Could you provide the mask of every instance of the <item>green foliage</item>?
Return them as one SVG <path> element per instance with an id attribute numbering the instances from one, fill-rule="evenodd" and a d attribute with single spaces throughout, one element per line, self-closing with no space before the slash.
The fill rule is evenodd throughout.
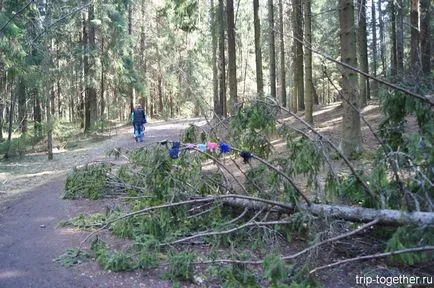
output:
<path id="1" fill-rule="evenodd" d="M 94 253 L 97 261 L 106 270 L 115 271 L 113 272 L 127 271 L 135 269 L 137 265 L 135 263 L 132 256 L 123 251 L 115 250 L 109 250 L 106 243 L 101 240 L 97 238 L 91 241 L 91 249 Z"/>
<path id="2" fill-rule="evenodd" d="M 104 225 L 107 219 L 108 218 L 104 215 L 100 213 L 90 214 L 92 215 L 86 215 L 82 213 L 79 214 L 79 215 L 64 221 L 60 222 L 59 225 L 60 227 L 71 226 L 72 226 L 83 229 L 84 228 L 100 227 Z"/>
<path id="3" fill-rule="evenodd" d="M 138 268 L 145 269 L 154 268 L 158 266 L 159 262 L 159 246 L 160 242 L 151 235 L 146 234 L 137 236 L 132 247 L 139 251 L 138 258 Z"/>
<path id="4" fill-rule="evenodd" d="M 75 168 L 73 172 L 67 178 L 65 182 L 65 189 L 63 197 L 65 199 L 73 199 L 84 198 L 94 200 L 102 198 L 104 196 L 105 192 L 107 176 L 110 171 L 110 166 L 103 164 L 97 164 L 93 165 L 87 165 L 80 169 Z"/>
<path id="5" fill-rule="evenodd" d="M 192 252 L 186 251 L 180 252 L 173 252 L 169 255 L 168 259 L 169 265 L 166 277 L 171 280 L 175 281 L 176 280 L 181 280 L 192 281 L 194 278 L 194 266 L 193 262 L 194 262 L 196 258 L 196 254 Z"/>
<path id="6" fill-rule="evenodd" d="M 245 265 L 241 264 L 234 264 L 229 267 L 224 268 L 220 271 L 221 275 L 224 280 L 223 287 L 228 288 L 239 288 L 237 287 L 255 288 L 260 287 L 257 280 L 257 275 Z"/>
<path id="7" fill-rule="evenodd" d="M 239 109 L 231 121 L 231 134 L 233 143 L 245 150 L 255 153 L 261 157 L 267 157 L 270 155 L 272 148 L 270 141 L 270 137 L 274 135 L 276 131 L 276 123 L 277 109 L 263 102 L 258 101 Z"/>
<path id="8" fill-rule="evenodd" d="M 54 261 L 65 267 L 71 267 L 80 264 L 89 260 L 90 256 L 88 253 L 84 252 L 78 247 L 69 247 L 71 248 L 67 248 L 65 253 L 54 259 Z"/>
<path id="9" fill-rule="evenodd" d="M 432 226 L 421 227 L 407 226 L 402 226 L 404 227 L 399 227 L 389 240 L 386 247 L 386 252 L 421 246 L 430 246 L 434 245 L 434 227 Z M 422 253 L 408 253 L 392 256 L 393 261 L 399 263 L 403 263 L 409 265 L 413 265 L 422 263 L 426 263 L 434 260 L 434 254 L 431 252 L 424 252 Z"/>
<path id="10" fill-rule="evenodd" d="M 280 256 L 274 255 L 270 255 L 264 259 L 264 264 L 263 262 L 264 270 L 264 277 L 271 281 L 273 285 L 276 285 L 281 281 L 287 278 L 288 274 L 288 269 L 284 261 Z M 276 287 L 280 287 L 278 286 L 273 286 Z"/>

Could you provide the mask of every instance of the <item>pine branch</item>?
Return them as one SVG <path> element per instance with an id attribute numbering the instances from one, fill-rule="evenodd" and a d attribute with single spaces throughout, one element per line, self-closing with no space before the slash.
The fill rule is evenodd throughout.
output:
<path id="1" fill-rule="evenodd" d="M 346 259 L 339 261 L 326 265 L 314 268 L 314 269 L 309 272 L 309 274 L 312 274 L 318 271 L 342 265 L 347 263 L 359 261 L 372 259 L 383 258 L 390 256 L 393 256 L 401 254 L 412 253 L 417 252 L 434 251 L 434 246 L 424 246 L 422 247 L 408 248 L 400 250 L 375 254 L 371 255 L 360 256 L 353 258 Z"/>

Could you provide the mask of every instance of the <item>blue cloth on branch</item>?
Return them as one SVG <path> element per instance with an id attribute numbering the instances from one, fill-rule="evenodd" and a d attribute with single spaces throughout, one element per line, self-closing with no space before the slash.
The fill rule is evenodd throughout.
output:
<path id="1" fill-rule="evenodd" d="M 225 143 L 222 141 L 220 141 L 219 144 L 220 147 L 219 148 L 221 153 L 229 153 L 231 150 L 231 148 L 229 144 Z"/>

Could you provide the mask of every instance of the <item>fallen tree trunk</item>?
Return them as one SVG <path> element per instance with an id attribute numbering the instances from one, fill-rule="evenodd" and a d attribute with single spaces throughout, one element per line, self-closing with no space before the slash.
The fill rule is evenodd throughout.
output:
<path id="1" fill-rule="evenodd" d="M 319 204 L 314 204 L 308 205 L 302 204 L 295 206 L 289 203 L 285 203 L 247 196 L 239 195 L 225 195 L 221 197 L 225 204 L 247 208 L 262 209 L 264 208 L 284 213 L 291 213 L 295 211 L 305 211 L 319 217 L 328 218 L 337 218 L 349 221 L 366 223 L 378 219 L 378 224 L 387 225 L 407 225 L 412 224 L 420 226 L 427 225 L 434 225 L 434 212 L 410 212 L 387 209 L 377 209 L 339 205 Z"/>

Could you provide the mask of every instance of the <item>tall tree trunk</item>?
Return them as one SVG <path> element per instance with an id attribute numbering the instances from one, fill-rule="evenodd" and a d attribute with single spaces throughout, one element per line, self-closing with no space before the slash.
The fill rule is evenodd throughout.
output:
<path id="1" fill-rule="evenodd" d="M 237 102 L 237 66 L 236 55 L 235 34 L 234 11 L 234 7 L 233 0 L 227 0 L 227 23 L 228 45 L 228 68 L 230 104 L 230 109 L 229 113 L 231 114 L 235 113 L 235 109 Z"/>
<path id="2" fill-rule="evenodd" d="M 213 81 L 213 111 L 215 115 L 220 115 L 221 110 L 219 106 L 220 102 L 219 100 L 218 87 L 218 78 L 217 55 L 217 31 L 219 30 L 216 30 L 217 26 L 215 9 L 214 0 L 211 0 L 210 17 L 211 21 L 210 26 L 212 41 L 212 61 Z"/>
<path id="3" fill-rule="evenodd" d="M 391 40 L 392 44 L 391 51 L 391 71 L 392 81 L 395 82 L 397 81 L 396 77 L 398 68 L 397 67 L 397 47 L 396 26 L 396 11 L 394 1 L 396 0 L 391 0 L 389 3 L 391 22 Z"/>
<path id="4" fill-rule="evenodd" d="M 356 38 L 353 27 L 354 25 L 354 9 L 352 0 L 339 0 L 340 41 L 341 51 L 341 60 L 345 63 L 353 67 L 357 67 L 356 46 Z M 354 110 L 346 101 L 343 101 L 344 110 L 343 119 L 342 141 L 340 147 L 345 155 L 350 156 L 360 151 L 361 147 L 361 136 L 360 117 L 359 112 Z M 359 108 L 359 103 L 357 93 L 357 76 L 353 70 L 344 68 L 342 77 L 343 95 L 354 107 Z"/>
<path id="5" fill-rule="evenodd" d="M 2 65 L 0 62 L 0 142 L 1 144 L 4 140 L 3 131 L 4 123 L 5 123 L 4 119 L 5 114 L 5 110 L 6 104 L 5 106 L 6 92 L 6 84 L 5 73 Z M 1 6 L 0 8 L 0 13 L 1 11 Z"/>
<path id="6" fill-rule="evenodd" d="M 128 5 L 128 34 L 131 39 L 132 39 L 133 33 L 132 29 L 133 25 L 133 13 L 132 11 L 133 7 L 133 2 L 131 1 Z M 135 101 L 136 103 L 135 96 L 135 92 L 134 83 L 130 83 L 129 86 L 130 107 L 130 111 L 134 111 Z M 131 68 L 130 66 L 131 72 L 132 72 L 134 68 L 133 53 L 132 54 L 133 47 L 130 47 L 130 50 L 129 55 L 131 63 Z"/>
<path id="7" fill-rule="evenodd" d="M 305 121 L 309 123 L 309 124 L 313 124 L 313 95 L 312 84 L 313 86 L 312 77 L 312 51 L 309 49 L 305 49 L 304 61 L 305 83 L 305 93 L 304 97 L 305 109 Z M 306 43 L 312 43 L 311 14 L 311 0 L 304 0 L 304 18 L 305 24 L 304 33 Z"/>
<path id="8" fill-rule="evenodd" d="M 385 46 L 384 26 L 383 15 L 382 9 L 381 4 L 382 6 L 382 2 L 381 0 L 377 2 L 378 6 L 378 10 L 379 14 L 378 16 L 379 22 L 379 30 L 380 36 L 379 34 L 380 48 L 380 52 L 382 71 L 381 69 L 383 77 L 386 77 L 386 73 Z"/>
<path id="9" fill-rule="evenodd" d="M 301 0 L 292 0 L 293 6 L 293 28 L 294 42 L 293 40 L 294 48 L 293 70 L 294 78 L 294 93 L 297 98 L 297 110 L 300 111 L 304 110 L 304 80 L 303 57 L 303 46 L 301 42 L 303 39 L 303 28 L 302 9 L 302 5 Z"/>
<path id="10" fill-rule="evenodd" d="M 33 88 L 32 91 L 32 95 L 34 103 L 33 107 L 34 123 L 35 138 L 38 139 L 42 138 L 42 117 L 41 104 L 39 92 L 37 88 Z"/>
<path id="11" fill-rule="evenodd" d="M 286 74 L 285 57 L 284 36 L 284 25 L 283 14 L 284 16 L 283 9 L 283 0 L 279 0 L 279 30 L 280 38 L 279 36 L 280 42 L 280 99 L 283 107 L 287 107 L 286 85 Z"/>
<path id="12" fill-rule="evenodd" d="M 14 113 L 13 113 L 15 106 L 16 96 L 15 98 L 15 93 L 13 93 L 13 89 L 10 89 L 10 98 L 9 117 L 8 135 L 7 146 L 5 156 L 6 159 L 8 159 L 10 155 L 11 139 L 12 135 L 12 131 L 13 117 Z M 10 83 L 11 88 L 13 84 L 14 83 Z M 7 90 L 6 88 L 6 92 L 7 94 Z"/>
<path id="13" fill-rule="evenodd" d="M 375 0 L 371 0 L 371 17 L 372 21 L 371 25 L 372 35 L 372 74 L 375 78 L 377 75 L 377 32 L 376 13 Z M 378 91 L 378 85 L 377 81 L 373 80 L 372 81 L 372 86 L 371 84 L 372 90 L 372 94 L 376 97 L 377 97 Z"/>
<path id="14" fill-rule="evenodd" d="M 410 52 L 411 56 L 411 60 L 412 74 L 415 79 L 416 81 L 419 77 L 421 69 L 420 46 L 420 41 L 419 18 L 419 0 L 411 0 L 411 50 Z"/>
<path id="15" fill-rule="evenodd" d="M 62 78 L 59 76 L 58 75 L 56 83 L 57 85 L 57 114 L 59 118 L 62 117 L 62 113 L 61 96 L 62 92 L 60 79 Z M 56 41 L 56 68 L 59 72 L 60 74 L 60 41 Z"/>
<path id="16" fill-rule="evenodd" d="M 94 127 L 97 120 L 98 111 L 97 110 L 97 94 L 94 82 L 96 78 L 96 69 L 95 60 L 93 57 L 89 57 L 88 53 L 94 52 L 96 47 L 95 42 L 95 28 L 93 22 L 94 18 L 94 3 L 88 7 L 88 19 L 87 23 L 88 27 L 87 40 L 87 48 L 85 59 L 85 70 L 84 72 L 86 77 L 85 106 L 85 132 L 87 132 Z"/>
<path id="17" fill-rule="evenodd" d="M 270 79 L 270 93 L 272 98 L 276 99 L 276 68 L 275 45 L 275 36 L 274 13 L 274 9 L 273 0 L 268 0 L 268 14 L 269 36 L 269 45 L 270 69 L 269 73 Z"/>
<path id="18" fill-rule="evenodd" d="M 80 128 L 84 130 L 85 124 L 85 106 L 84 95 L 85 91 L 84 90 L 84 81 L 85 77 L 84 70 L 85 64 L 86 54 L 78 56 L 78 65 L 77 69 L 78 77 L 78 90 L 77 90 L 79 101 L 79 106 L 77 110 L 80 123 Z M 86 51 L 87 43 L 87 32 L 86 17 L 84 12 L 81 23 L 82 27 L 82 31 L 79 35 L 81 46 L 82 51 Z"/>
<path id="19" fill-rule="evenodd" d="M 359 7 L 358 35 L 358 48 L 360 63 L 360 70 L 366 73 L 369 73 L 368 61 L 367 44 L 367 36 L 366 13 L 366 0 L 358 0 Z M 362 75 L 360 75 L 359 82 L 360 99 L 360 103 L 361 107 L 365 107 L 367 103 L 367 99 L 370 99 L 369 92 L 370 92 L 369 85 L 369 78 Z"/>
<path id="20" fill-rule="evenodd" d="M 432 30 L 431 16 L 432 10 L 431 6 L 432 0 L 421 0 L 421 24 L 420 22 L 421 30 L 421 50 L 422 66 L 422 70 L 423 74 L 429 78 L 431 74 L 431 57 L 432 33 L 431 28 Z"/>
<path id="21" fill-rule="evenodd" d="M 224 5 L 223 0 L 219 0 L 219 25 L 218 23 L 219 31 L 219 69 L 220 74 L 219 79 L 219 104 L 220 110 L 218 115 L 225 116 L 227 115 L 226 102 L 226 75 L 225 46 L 224 11 Z"/>
<path id="22" fill-rule="evenodd" d="M 101 69 L 100 88 L 100 118 L 104 120 L 105 104 L 105 91 L 106 93 L 105 83 L 106 79 L 105 74 L 106 73 L 105 68 L 106 59 L 104 59 L 105 51 L 105 39 L 103 31 L 101 34 L 101 54 L 103 58 L 101 60 Z"/>
<path id="23" fill-rule="evenodd" d="M 396 2 L 395 9 L 397 13 L 396 14 L 396 42 L 397 44 L 396 48 L 397 58 L 397 75 L 400 80 L 403 77 L 404 73 L 404 17 L 403 13 L 404 9 L 404 4 L 403 0 L 397 0 Z"/>
<path id="24" fill-rule="evenodd" d="M 17 92 L 18 98 L 18 116 L 19 126 L 22 134 L 27 132 L 27 118 L 26 91 L 26 87 L 25 80 L 22 75 L 21 77 L 20 75 L 18 82 Z"/>
<path id="25" fill-rule="evenodd" d="M 264 97 L 263 82 L 262 58 L 261 44 L 262 46 L 261 39 L 261 28 L 259 14 L 259 0 L 253 0 L 254 22 L 254 27 L 255 49 L 255 57 L 256 71 L 256 75 L 257 93 L 259 97 Z"/>
<path id="26" fill-rule="evenodd" d="M 47 146 L 48 160 L 52 160 L 53 158 L 53 136 L 52 138 L 53 127 L 51 111 L 52 111 L 51 107 L 53 104 L 51 100 L 50 102 L 50 98 L 53 99 L 55 94 L 54 87 L 55 86 L 51 86 L 49 90 L 50 90 L 50 93 L 51 97 L 46 99 L 46 103 L 47 123 Z"/>

